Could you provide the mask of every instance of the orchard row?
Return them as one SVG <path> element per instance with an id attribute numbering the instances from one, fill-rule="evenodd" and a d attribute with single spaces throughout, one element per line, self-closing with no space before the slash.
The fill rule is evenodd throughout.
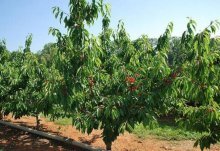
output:
<path id="1" fill-rule="evenodd" d="M 126 31 L 123 23 L 119 22 L 118 27 L 115 31 L 109 27 L 110 23 L 110 17 L 109 6 L 104 4 L 102 0 L 95 0 L 91 2 L 84 0 L 70 0 L 69 5 L 69 14 L 65 13 L 58 7 L 54 7 L 53 12 L 60 22 L 64 23 L 67 30 L 67 34 L 62 34 L 58 29 L 50 28 L 49 32 L 53 35 L 57 37 L 57 43 L 53 44 L 47 44 L 42 51 L 36 54 L 31 52 L 30 47 L 32 40 L 32 35 L 27 37 L 24 50 L 12 52 L 8 51 L 4 40 L 0 44 L 0 109 L 5 115 L 12 113 L 15 118 L 19 118 L 25 115 L 29 115 L 36 116 L 38 126 L 39 124 L 38 115 L 41 113 L 52 118 L 67 117 L 72 118 L 73 125 L 78 129 L 89 134 L 95 129 L 101 129 L 103 139 L 106 145 L 106 149 L 110 150 L 113 142 L 119 135 L 125 131 L 131 131 L 137 123 L 142 123 L 146 125 L 155 123 L 156 119 L 161 116 L 168 115 L 173 115 L 180 123 L 188 128 L 206 134 L 197 141 L 195 145 L 200 145 L 201 149 L 208 148 L 220 140 L 220 63 L 220 46 L 219 39 L 214 37 L 220 23 L 214 20 L 209 26 L 199 33 L 196 32 L 196 21 L 189 19 L 186 30 L 181 37 L 172 37 L 173 24 L 169 23 L 164 33 L 157 39 L 150 39 L 144 35 L 137 39 L 132 41 Z M 102 17 L 102 32 L 97 36 L 92 36 L 86 28 L 88 25 L 92 25 L 98 17 Z"/>

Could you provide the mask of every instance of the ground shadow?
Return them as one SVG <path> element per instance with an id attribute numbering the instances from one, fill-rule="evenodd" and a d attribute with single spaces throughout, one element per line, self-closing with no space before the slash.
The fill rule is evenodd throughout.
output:
<path id="1" fill-rule="evenodd" d="M 4 151 L 28 151 L 32 150 L 37 151 L 82 151 L 84 150 L 75 147 L 73 148 L 72 146 L 62 143 L 55 141 L 54 141 L 40 137 L 39 136 L 30 134 L 27 132 L 22 131 L 10 128 L 6 126 L 0 125 L 0 149 Z"/>
<path id="2" fill-rule="evenodd" d="M 93 135 L 91 139 L 89 139 L 85 137 L 79 137 L 79 139 L 81 142 L 89 145 L 93 143 L 98 139 L 102 137 L 99 135 Z"/>
<path id="3" fill-rule="evenodd" d="M 48 130 L 46 126 L 42 124 L 40 124 L 39 127 L 38 131 L 39 130 L 40 131 L 49 133 L 55 135 L 61 136 L 61 133 L 57 131 Z M 30 126 L 28 122 L 16 121 L 12 122 L 17 125 L 23 126 L 29 128 L 36 130 L 36 126 Z M 7 122 L 11 122 L 9 120 L 5 120 Z"/>

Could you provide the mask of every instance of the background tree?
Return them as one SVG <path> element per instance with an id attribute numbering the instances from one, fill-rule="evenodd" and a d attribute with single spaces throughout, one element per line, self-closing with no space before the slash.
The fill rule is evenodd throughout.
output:
<path id="1" fill-rule="evenodd" d="M 219 65 L 214 63 L 218 60 L 220 55 L 217 47 L 213 47 L 211 43 L 212 39 L 211 37 L 216 31 L 219 25 L 218 21 L 213 22 L 206 28 L 202 32 L 195 34 L 196 24 L 194 20 L 190 20 L 187 26 L 188 27 L 187 31 L 183 33 L 181 44 L 181 48 L 185 48 L 184 53 L 188 55 L 179 66 L 180 74 L 178 78 L 176 78 L 175 84 L 178 88 L 172 94 L 177 94 L 178 98 L 177 100 L 179 106 L 178 110 L 181 114 L 182 124 L 186 125 L 187 127 L 202 133 L 202 132 L 206 132 L 204 136 L 197 140 L 195 144 L 197 147 L 198 143 L 203 151 L 204 148 L 210 148 L 210 144 L 215 144 L 220 139 L 219 130 L 219 78 Z"/>

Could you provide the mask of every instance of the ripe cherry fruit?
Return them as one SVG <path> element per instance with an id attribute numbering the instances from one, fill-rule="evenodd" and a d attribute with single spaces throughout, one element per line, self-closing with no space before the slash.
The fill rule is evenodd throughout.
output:
<path id="1" fill-rule="evenodd" d="M 134 77 L 127 77 L 126 80 L 129 84 L 134 84 L 136 80 Z"/>

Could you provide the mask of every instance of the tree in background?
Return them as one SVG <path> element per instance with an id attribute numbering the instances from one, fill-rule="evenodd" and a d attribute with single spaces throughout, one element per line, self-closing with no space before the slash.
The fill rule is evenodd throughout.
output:
<path id="1" fill-rule="evenodd" d="M 196 21 L 190 20 L 187 26 L 187 31 L 184 32 L 181 38 L 181 47 L 186 57 L 181 60 L 181 64 L 177 64 L 176 67 L 180 71 L 176 72 L 179 78 L 176 78 L 174 84 L 177 88 L 173 90 L 172 94 L 176 94 L 177 98 L 176 99 L 179 108 L 177 108 L 181 116 L 180 121 L 189 128 L 205 134 L 200 139 L 195 142 L 196 147 L 199 143 L 201 149 L 210 148 L 210 144 L 214 144 L 218 142 L 220 138 L 219 127 L 220 122 L 219 105 L 219 82 L 220 72 L 219 64 L 216 63 L 220 56 L 219 49 L 212 44 L 212 42 L 218 40 L 211 37 L 216 31 L 220 25 L 218 21 L 211 22 L 211 24 L 200 33 L 195 34 L 196 26 Z"/>
<path id="2" fill-rule="evenodd" d="M 47 115 L 52 112 L 53 107 L 55 103 L 53 99 L 56 98 L 55 88 L 59 81 L 59 74 L 52 65 L 50 68 L 47 68 L 47 64 L 40 63 L 38 57 L 30 51 L 30 46 L 32 41 L 32 37 L 31 35 L 27 37 L 25 44 L 25 49 L 21 52 L 13 52 L 9 55 L 8 59 L 8 63 L 1 64 L 2 69 L 1 72 L 1 86 L 3 89 L 1 96 L 1 109 L 7 114 L 12 113 L 15 118 L 19 118 L 25 115 L 32 115 L 36 116 L 37 129 L 39 127 L 39 123 L 38 114 L 41 113 Z"/>

